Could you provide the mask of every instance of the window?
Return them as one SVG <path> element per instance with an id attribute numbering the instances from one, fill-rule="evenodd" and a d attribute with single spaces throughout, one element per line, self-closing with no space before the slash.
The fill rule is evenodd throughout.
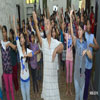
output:
<path id="1" fill-rule="evenodd" d="M 79 7 L 80 9 L 83 8 L 85 9 L 86 0 L 79 0 Z"/>
<path id="2" fill-rule="evenodd" d="M 30 4 L 35 3 L 35 0 L 26 0 L 26 4 Z M 36 3 L 39 3 L 39 0 L 36 0 Z"/>

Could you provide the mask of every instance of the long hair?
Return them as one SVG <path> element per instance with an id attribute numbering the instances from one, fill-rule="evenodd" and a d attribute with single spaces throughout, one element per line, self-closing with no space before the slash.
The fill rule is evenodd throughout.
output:
<path id="1" fill-rule="evenodd" d="M 7 32 L 7 28 L 4 24 L 2 27 L 2 31 L 3 33 L 3 28 L 6 32 L 6 38 L 8 41 Z"/>
<path id="2" fill-rule="evenodd" d="M 27 44 L 26 35 L 24 33 L 20 33 L 20 36 L 22 34 L 25 40 L 25 41 L 24 45 L 26 54 L 27 54 Z M 28 58 L 26 58 L 26 63 L 28 60 Z"/>
<path id="3" fill-rule="evenodd" d="M 4 24 L 2 27 L 2 31 L 4 28 L 7 33 L 7 28 Z"/>
<path id="4" fill-rule="evenodd" d="M 56 29 L 57 28 L 53 27 L 52 26 L 51 35 L 53 38 L 52 32 L 53 34 L 53 28 L 55 31 L 56 34 Z M 55 33 L 55 37 L 56 39 L 56 35 Z"/>
<path id="5" fill-rule="evenodd" d="M 12 29 L 10 29 L 10 33 L 12 34 L 12 38 L 14 41 L 14 30 Z M 10 39 L 10 41 L 11 41 L 11 40 Z"/>

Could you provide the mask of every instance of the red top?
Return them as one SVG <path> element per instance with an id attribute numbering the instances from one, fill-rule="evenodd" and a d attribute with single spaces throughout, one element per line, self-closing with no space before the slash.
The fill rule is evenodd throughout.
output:
<path id="1" fill-rule="evenodd" d="M 90 20 L 92 23 L 92 19 L 94 15 L 94 13 L 91 13 L 90 16 Z"/>
<path id="2" fill-rule="evenodd" d="M 94 34 L 95 23 L 95 19 L 92 19 L 91 22 L 92 23 L 91 26 L 91 33 Z"/>

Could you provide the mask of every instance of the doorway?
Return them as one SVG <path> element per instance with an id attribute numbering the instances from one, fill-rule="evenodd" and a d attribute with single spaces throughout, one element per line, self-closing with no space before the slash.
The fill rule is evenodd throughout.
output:
<path id="1" fill-rule="evenodd" d="M 16 14 L 18 21 L 19 19 L 19 24 L 21 28 L 21 24 L 20 11 L 20 5 L 16 5 L 16 12 L 17 16 Z"/>

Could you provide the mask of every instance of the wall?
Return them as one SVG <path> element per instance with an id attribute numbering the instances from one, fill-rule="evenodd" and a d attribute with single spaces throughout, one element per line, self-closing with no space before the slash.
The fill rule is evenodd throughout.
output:
<path id="1" fill-rule="evenodd" d="M 74 6 L 75 10 L 77 10 L 78 12 L 79 8 L 79 0 L 72 0 L 71 2 L 71 6 L 75 5 Z"/>
<path id="2" fill-rule="evenodd" d="M 100 100 L 100 48 L 98 52 L 96 52 L 96 65 L 95 69 L 96 67 L 95 71 L 95 75 L 94 86 L 96 91 L 98 91 L 99 95 L 99 100 Z M 100 47 L 100 19 L 99 21 L 100 17 L 100 7 L 98 6 L 98 16 L 97 29 L 97 34 L 96 39 Z M 99 0 L 95 0 L 98 2 L 98 5 L 100 4 L 100 1 Z"/>
<path id="3" fill-rule="evenodd" d="M 95 0 L 91 0 L 91 6 L 93 6 L 94 7 L 94 11 L 95 13 Z"/>
<path id="4" fill-rule="evenodd" d="M 24 17 L 26 22 L 27 18 L 29 18 L 31 16 L 34 9 L 34 4 L 26 4 L 26 2 L 27 1 L 23 0 L 24 8 Z M 41 12 L 43 12 L 43 4 L 42 0 L 40 0 L 40 4 Z M 39 4 L 36 4 L 37 8 L 37 12 L 39 9 Z M 29 14 L 29 15 L 26 14 L 30 13 Z M 27 10 L 28 8 L 28 12 Z"/>
<path id="5" fill-rule="evenodd" d="M 73 6 L 74 4 L 75 10 L 77 10 L 79 9 L 79 0 L 72 0 L 71 3 Z M 93 6 L 94 7 L 94 11 L 95 13 L 95 0 L 91 0 L 91 6 Z M 86 0 L 86 1 L 87 1 L 88 0 Z"/>
<path id="6" fill-rule="evenodd" d="M 66 7 L 67 2 L 66 4 L 67 0 L 47 0 L 47 5 L 49 9 L 51 15 L 53 11 L 53 7 L 54 5 L 58 5 L 59 8 L 62 8 L 62 6 L 65 13 Z"/>

